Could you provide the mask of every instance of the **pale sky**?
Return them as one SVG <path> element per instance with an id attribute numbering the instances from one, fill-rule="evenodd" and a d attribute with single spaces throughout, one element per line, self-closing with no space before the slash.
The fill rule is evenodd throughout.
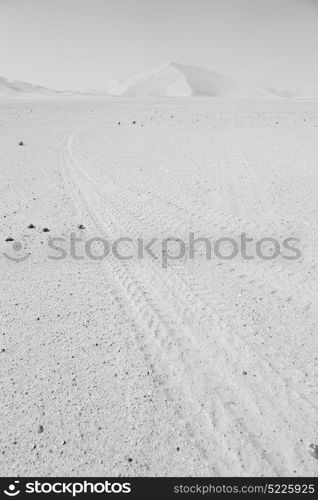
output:
<path id="1" fill-rule="evenodd" d="M 196 65 L 235 77 L 278 88 L 292 88 L 318 82 L 318 0 L 0 0 L 0 75 L 6 77 L 58 89 L 79 89 L 100 85 L 111 79 L 133 75 L 154 69 L 170 61 Z"/>

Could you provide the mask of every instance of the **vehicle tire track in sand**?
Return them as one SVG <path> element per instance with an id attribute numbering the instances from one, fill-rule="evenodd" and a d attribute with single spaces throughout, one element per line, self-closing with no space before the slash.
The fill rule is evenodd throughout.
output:
<path id="1" fill-rule="evenodd" d="M 242 286 L 247 287 L 252 281 L 258 283 L 260 288 L 267 286 L 270 292 L 276 289 L 288 290 L 291 288 L 291 279 L 294 278 L 292 287 L 294 291 L 302 284 L 302 276 L 298 271 L 299 267 L 297 262 L 292 266 L 284 266 L 278 261 L 273 263 L 256 261 L 256 266 L 246 266 L 246 263 L 238 262 L 235 267 L 227 268 L 222 273 L 231 271 L 231 275 L 242 281 Z M 157 219 L 153 220 L 153 213 L 140 215 L 143 211 L 126 192 L 111 179 L 107 178 L 107 186 L 98 185 L 78 166 L 79 170 L 89 183 L 90 181 L 102 199 L 105 197 L 111 201 L 111 206 L 117 208 L 117 213 L 125 212 L 129 227 L 134 227 L 134 233 L 142 234 L 145 227 L 152 229 L 152 237 L 157 231 Z M 166 269 L 162 280 L 167 281 L 167 275 L 171 273 L 171 280 L 175 283 L 178 276 L 178 289 L 183 286 L 189 305 L 190 297 L 201 303 L 201 307 L 208 308 L 213 301 L 209 290 L 201 283 L 192 280 L 191 284 L 179 271 L 177 266 Z M 186 200 L 175 204 L 176 192 L 171 195 L 165 193 L 164 206 L 174 206 L 174 212 L 169 215 L 171 233 L 184 236 L 184 228 L 182 224 L 185 214 L 191 210 L 191 214 L 195 215 Z M 260 236 L 270 230 L 265 226 L 254 223 L 227 213 L 225 218 L 220 218 L 214 224 L 219 230 L 226 229 L 228 221 L 232 221 L 232 227 L 241 227 L 242 231 L 249 231 Z M 201 219 L 201 213 L 209 210 L 208 206 L 201 210 L 199 203 L 191 201 L 191 206 L 196 206 L 196 220 Z M 72 144 L 76 146 L 76 151 L 87 163 L 88 157 L 81 152 L 75 136 Z M 215 219 L 214 212 L 210 211 L 204 222 Z M 278 370 L 271 364 L 272 376 L 280 376 Z M 146 189 L 151 189 L 153 199 L 156 195 L 156 189 L 155 185 Z M 223 267 L 231 265 L 227 263 L 222 263 Z M 178 179 L 178 184 L 181 184 L 181 179 Z M 167 232 L 164 236 L 172 234 Z M 127 234 L 127 226 L 124 233 Z M 296 386 L 292 389 L 297 391 Z M 286 383 L 285 378 L 281 379 Z M 161 199 L 161 208 L 163 203 Z M 121 226 L 124 227 L 124 221 Z"/>
<path id="2" fill-rule="evenodd" d="M 169 172 L 169 176 L 174 177 L 177 188 L 172 192 L 159 190 L 154 180 L 149 178 L 143 178 L 143 185 L 138 185 L 138 191 L 150 193 L 152 201 L 151 216 L 154 217 L 154 211 L 164 207 L 168 215 L 166 229 L 167 235 L 170 231 L 184 236 L 185 229 L 184 220 L 192 220 L 195 224 L 195 228 L 199 230 L 203 227 L 210 230 L 215 237 L 223 236 L 226 229 L 226 236 L 239 237 L 239 233 L 246 232 L 248 236 L 252 235 L 255 240 L 267 235 L 280 240 L 287 235 L 281 233 L 282 228 L 267 223 L 261 224 L 236 216 L 232 213 L 219 210 L 213 210 L 203 202 L 199 202 L 189 195 L 191 189 L 187 189 L 187 195 L 177 186 L 184 186 L 188 183 L 174 172 Z M 253 279 L 259 283 L 260 289 L 267 285 L 279 289 L 286 289 L 290 287 L 290 279 L 294 279 L 293 288 L 301 283 L 302 278 L 299 274 L 297 263 L 293 262 L 293 266 L 277 261 L 270 263 L 257 260 L 246 280 Z M 138 192 L 129 193 L 123 191 L 113 180 L 113 186 L 118 196 L 129 203 L 129 208 L 134 214 L 135 220 L 140 220 L 149 225 L 151 221 L 141 214 L 140 204 L 136 203 Z M 77 150 L 85 160 L 96 163 L 108 154 L 98 154 L 89 159 L 76 140 L 76 135 L 74 141 Z M 131 163 L 128 156 L 128 160 L 122 169 L 126 171 L 129 179 Z M 297 234 L 295 228 L 291 227 L 287 236 Z M 240 267 L 233 269 L 234 276 L 241 273 Z M 157 165 L 156 169 L 159 170 L 165 167 Z M 223 169 L 224 159 L 221 163 Z M 266 266 L 266 272 L 263 271 Z"/>
<path id="3" fill-rule="evenodd" d="M 219 461 L 217 473 L 227 470 L 246 472 L 246 449 L 254 449 L 257 456 L 256 468 L 262 465 L 270 473 L 284 473 L 284 463 L 294 464 L 299 461 L 290 450 L 280 456 L 268 456 L 262 452 L 263 446 L 261 434 L 262 415 L 276 414 L 275 422 L 281 433 L 285 431 L 280 424 L 283 420 L 291 420 L 293 431 L 296 424 L 288 415 L 281 415 L 275 408 L 275 390 L 258 397 L 259 385 L 245 383 L 242 392 L 242 380 L 238 383 L 236 379 L 241 362 L 239 358 L 247 349 L 238 339 L 231 338 L 224 324 L 215 312 L 174 273 L 169 279 L 151 260 L 130 264 L 107 259 L 106 267 L 120 284 L 138 322 L 146 331 L 142 338 L 154 360 L 171 372 L 170 381 L 176 388 L 184 393 L 183 403 L 188 398 L 196 411 L 187 409 L 189 421 L 198 415 L 201 422 L 194 430 L 195 440 L 209 443 L 207 448 L 216 447 Z M 76 206 L 80 207 L 88 217 L 94 221 L 95 227 L 110 236 L 118 234 L 118 229 L 133 223 L 135 218 L 127 217 L 127 209 L 122 213 L 124 205 L 118 211 L 118 203 L 112 194 L 113 186 L 101 190 L 80 166 L 74 152 L 74 134 L 70 135 L 62 147 L 63 164 L 66 181 Z M 263 364 L 257 374 L 263 390 L 270 382 L 272 372 Z M 290 390 L 279 383 L 279 392 L 292 401 Z M 203 404 L 211 389 L 211 383 L 214 388 L 213 401 Z M 217 361 L 216 369 L 210 366 L 211 351 Z M 233 440 L 240 443 L 237 450 L 228 450 Z M 157 351 L 154 357 L 154 339 L 157 344 Z M 206 459 L 211 460 L 209 453 L 205 452 Z M 312 410 L 306 407 L 306 414 Z M 199 213 L 198 206 L 194 215 Z M 289 433 L 285 436 L 290 441 Z M 177 209 L 182 210 L 182 204 Z M 211 344 L 211 329 L 213 340 Z"/>
<path id="4" fill-rule="evenodd" d="M 207 463 L 214 473 L 218 472 L 206 450 L 206 445 L 198 432 L 202 426 L 211 424 L 188 390 L 183 396 L 181 389 L 181 383 L 187 376 L 179 359 L 180 349 L 174 350 L 175 339 L 171 328 L 157 310 L 155 301 L 150 302 L 150 298 L 146 296 L 144 290 L 138 286 L 134 278 L 129 272 L 125 263 L 118 263 L 113 258 L 111 263 L 108 259 L 104 263 L 106 279 L 115 285 L 116 293 L 123 297 L 129 305 L 130 313 L 133 313 L 134 319 L 140 330 L 140 335 L 137 341 L 148 347 L 147 357 L 150 358 L 151 366 L 158 373 L 159 365 L 163 375 L 172 368 L 174 383 L 171 387 L 167 387 L 167 393 L 170 399 L 174 401 L 180 419 L 186 422 L 190 439 L 192 439 L 194 445 L 200 449 L 202 458 Z M 70 196 L 74 204 L 86 221 L 97 230 L 99 234 L 106 236 L 104 222 L 100 220 L 100 216 L 82 195 L 80 189 L 74 187 L 74 180 L 69 169 L 71 164 L 62 146 L 61 157 L 64 181 L 70 192 Z M 161 353 L 167 348 L 164 344 L 170 336 L 169 355 L 169 363 L 174 355 L 174 362 L 168 366 Z M 213 447 L 217 445 L 217 439 L 213 438 Z M 214 437 L 212 431 L 211 436 L 208 441 Z M 93 230 L 92 235 L 97 235 Z M 168 330 L 171 335 L 166 335 Z"/>

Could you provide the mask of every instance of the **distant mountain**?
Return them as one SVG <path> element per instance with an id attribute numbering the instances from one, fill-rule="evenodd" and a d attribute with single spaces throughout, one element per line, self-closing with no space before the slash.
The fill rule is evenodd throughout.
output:
<path id="1" fill-rule="evenodd" d="M 151 72 L 140 75 L 107 82 L 98 88 L 81 91 L 58 91 L 19 81 L 11 81 L 0 76 L 0 97 L 14 98 L 19 97 L 92 97 L 121 96 L 145 98 L 150 97 L 178 97 L 207 96 L 217 98 L 318 98 L 318 86 L 312 85 L 298 91 L 289 91 L 277 90 L 250 82 L 240 80 L 212 71 L 193 66 L 171 62 Z"/>
<path id="2" fill-rule="evenodd" d="M 293 98 L 297 96 L 296 93 L 297 95 L 296 91 L 288 90 L 277 90 L 272 88 L 266 87 L 266 88 L 269 92 L 275 96 L 279 97 L 288 98 Z"/>
<path id="3" fill-rule="evenodd" d="M 318 85 L 309 85 L 307 86 L 295 93 L 294 97 L 301 98 L 309 98 L 317 99 L 318 97 Z"/>
<path id="4" fill-rule="evenodd" d="M 35 85 L 30 84 L 25 82 L 15 81 L 11 81 L 3 77 L 0 77 L 0 97 L 38 97 L 59 96 L 63 96 L 76 95 L 76 92 L 64 91 L 58 91 Z"/>

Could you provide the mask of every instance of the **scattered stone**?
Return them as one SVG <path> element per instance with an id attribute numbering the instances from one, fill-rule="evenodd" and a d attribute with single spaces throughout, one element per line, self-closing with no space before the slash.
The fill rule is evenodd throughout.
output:
<path id="1" fill-rule="evenodd" d="M 9 237 L 4 241 L 9 242 L 11 242 L 15 240 L 11 237 Z"/>
<path id="2" fill-rule="evenodd" d="M 132 124 L 136 124 L 136 121 L 133 121 Z"/>
<path id="3" fill-rule="evenodd" d="M 121 125 L 121 122 L 119 120 L 118 125 Z"/>
<path id="4" fill-rule="evenodd" d="M 243 373 L 242 371 L 243 375 L 247 375 L 247 371 L 243 371 Z"/>
<path id="5" fill-rule="evenodd" d="M 81 224 L 79 224 L 78 227 L 78 229 L 82 230 L 85 229 L 85 226 Z"/>
<path id="6" fill-rule="evenodd" d="M 28 227 L 28 228 L 32 229 L 36 228 L 34 227 L 36 226 L 31 223 Z"/>
<path id="7" fill-rule="evenodd" d="M 133 460 L 132 458 L 131 458 L 129 458 L 127 459 L 130 464 Z"/>
<path id="8" fill-rule="evenodd" d="M 313 451 L 311 453 L 314 458 L 318 459 L 318 445 L 311 444 L 310 447 Z"/>
<path id="9" fill-rule="evenodd" d="M 44 232 L 49 232 L 50 230 L 46 227 L 41 230 Z"/>
<path id="10" fill-rule="evenodd" d="M 178 447 L 175 449 L 178 451 L 180 451 L 180 448 Z"/>
<path id="11" fill-rule="evenodd" d="M 23 141 L 19 141 L 19 146 L 24 146 L 24 145 Z"/>
<path id="12" fill-rule="evenodd" d="M 1 351 L 3 354 L 5 352 L 5 348 L 2 348 Z"/>
<path id="13" fill-rule="evenodd" d="M 37 432 L 39 433 L 43 433 L 44 429 L 45 428 L 41 425 L 38 425 Z"/>

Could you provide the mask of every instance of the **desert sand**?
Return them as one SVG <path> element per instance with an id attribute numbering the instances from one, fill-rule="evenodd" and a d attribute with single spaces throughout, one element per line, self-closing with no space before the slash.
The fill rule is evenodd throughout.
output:
<path id="1" fill-rule="evenodd" d="M 317 474 L 317 414 L 318 186 L 318 101 L 313 100 L 149 99 L 140 100 L 128 98 L 1 101 L 0 105 L 1 211 L 0 273 L 1 279 L 1 450 L 0 469 L 8 475 L 58 475 L 99 476 L 112 475 L 313 476 Z M 48 238 L 61 237 L 68 241 L 72 232 L 84 240 L 100 236 L 112 242 L 117 238 L 188 238 L 189 233 L 214 240 L 225 236 L 237 239 L 242 232 L 255 239 L 269 236 L 281 242 L 288 237 L 298 238 L 301 257 L 296 260 L 277 259 L 206 259 L 204 248 L 198 246 L 195 258 L 170 259 L 166 268 L 148 254 L 142 259 L 118 260 L 112 254 L 101 260 L 89 259 L 80 246 L 81 258 L 49 259 Z M 121 252 L 128 255 L 131 248 L 129 240 L 121 242 Z"/>

